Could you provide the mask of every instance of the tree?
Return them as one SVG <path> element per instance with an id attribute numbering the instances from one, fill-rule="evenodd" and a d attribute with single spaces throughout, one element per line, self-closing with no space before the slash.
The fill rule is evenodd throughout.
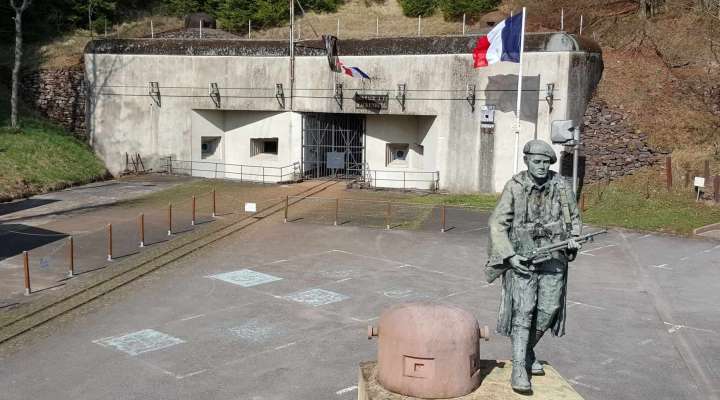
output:
<path id="1" fill-rule="evenodd" d="M 17 4 L 17 0 L 10 0 L 10 4 L 15 12 L 15 55 L 14 64 L 12 72 L 11 108 L 11 125 L 14 129 L 18 127 L 17 117 L 18 99 L 18 93 L 19 79 L 22 55 L 22 13 L 29 7 L 33 0 L 22 0 L 22 4 Z"/>

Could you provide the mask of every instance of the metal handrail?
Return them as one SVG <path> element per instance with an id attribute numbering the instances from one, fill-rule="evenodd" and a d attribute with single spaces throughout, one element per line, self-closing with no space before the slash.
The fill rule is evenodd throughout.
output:
<path id="1" fill-rule="evenodd" d="M 185 160 L 174 159 L 170 156 L 165 158 L 166 162 L 166 173 L 173 174 L 184 171 L 189 171 L 188 175 L 192 176 L 194 172 L 213 172 L 216 179 L 219 172 L 225 176 L 230 175 L 239 175 L 241 183 L 246 180 L 256 182 L 269 183 L 293 181 L 299 180 L 299 163 L 295 162 L 289 165 L 279 167 L 258 165 L 226 163 L 213 161 Z M 225 167 L 240 167 L 240 172 L 229 170 Z M 275 181 L 267 182 L 268 178 L 279 178 Z M 211 165 L 213 169 L 206 169 L 206 165 Z M 255 179 L 244 179 L 246 176 Z M 222 165 L 222 170 L 217 169 Z M 284 177 L 290 177 L 287 181 Z M 251 168 L 251 172 L 246 170 Z M 290 172 L 285 172 L 288 168 Z"/>
<path id="2" fill-rule="evenodd" d="M 402 189 L 406 191 L 408 182 L 425 182 L 430 184 L 430 189 L 436 192 L 439 188 L 440 171 L 424 171 L 402 170 L 372 170 L 368 168 L 364 168 L 363 179 L 367 182 L 369 182 L 372 187 L 378 187 L 378 182 L 403 182 Z M 432 175 L 430 178 L 416 179 L 408 179 L 408 174 Z M 386 178 L 382 177 L 383 174 L 402 174 L 402 178 Z M 378 178 L 378 172 L 381 173 L 381 178 Z"/>

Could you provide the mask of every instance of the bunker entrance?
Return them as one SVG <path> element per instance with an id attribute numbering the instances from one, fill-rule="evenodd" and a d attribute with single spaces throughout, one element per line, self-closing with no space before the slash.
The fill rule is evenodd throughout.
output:
<path id="1" fill-rule="evenodd" d="M 303 115 L 302 131 L 302 171 L 305 179 L 316 179 L 326 177 L 332 177 L 342 179 L 353 179 L 362 175 L 365 152 L 365 117 L 360 115 L 315 113 L 307 113 Z"/>

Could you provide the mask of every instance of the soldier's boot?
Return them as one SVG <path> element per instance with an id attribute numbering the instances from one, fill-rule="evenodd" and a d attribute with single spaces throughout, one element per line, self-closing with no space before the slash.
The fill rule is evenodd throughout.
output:
<path id="1" fill-rule="evenodd" d="M 534 350 L 534 348 L 544 334 L 544 330 L 536 330 L 533 338 L 531 338 L 528 345 L 527 356 L 527 365 L 531 374 L 531 375 L 540 376 L 545 375 L 544 369 L 541 363 L 537 359 Z"/>
<path id="2" fill-rule="evenodd" d="M 513 326 L 511 339 L 512 343 L 512 361 L 513 365 L 511 379 L 511 386 L 513 390 L 519 393 L 526 394 L 531 392 L 531 385 L 526 368 L 526 360 L 529 336 L 529 330 L 523 327 Z"/>

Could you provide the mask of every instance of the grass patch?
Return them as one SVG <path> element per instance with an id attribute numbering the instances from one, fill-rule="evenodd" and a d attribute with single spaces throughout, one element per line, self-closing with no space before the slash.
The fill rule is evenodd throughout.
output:
<path id="1" fill-rule="evenodd" d="M 487 210 L 492 210 L 495 206 L 499 197 L 499 194 L 429 194 L 429 195 L 409 197 L 403 201 L 412 203 L 428 205 L 436 205 L 459 206 L 470 207 L 477 208 L 484 211 Z"/>
<path id="2" fill-rule="evenodd" d="M 587 208 L 583 216 L 585 223 L 647 231 L 656 231 L 688 235 L 696 228 L 720 221 L 720 207 L 696 202 L 694 194 L 690 189 L 679 189 L 669 192 L 664 188 L 660 175 L 647 170 L 634 176 L 630 176 L 609 184 L 596 184 L 586 187 L 586 196 Z"/>
<path id="3" fill-rule="evenodd" d="M 189 182 L 184 182 L 168 189 L 153 193 L 134 199 L 122 202 L 118 206 L 130 208 L 141 206 L 146 207 L 163 207 L 170 203 L 179 203 L 191 201 L 192 196 L 196 196 L 198 199 L 211 196 L 211 191 L 215 188 L 218 201 L 222 200 L 223 204 L 227 204 L 228 196 L 240 202 L 243 198 L 237 197 L 244 193 L 246 196 L 250 193 L 264 189 L 257 184 L 236 182 L 228 180 L 216 179 L 197 179 Z"/>
<path id="4" fill-rule="evenodd" d="M 34 193 L 60 189 L 73 184 L 90 182 L 104 176 L 106 172 L 105 167 L 88 146 L 59 127 L 41 121 L 25 119 L 20 131 L 7 128 L 0 128 L 0 199 L 7 200 L 24 196 Z"/>
<path id="5" fill-rule="evenodd" d="M 20 118 L 20 130 L 9 128 L 9 115 L 10 107 L 8 90 L 0 84 L 0 201 L 5 201 L 30 195 L 64 188 L 74 184 L 88 183 L 103 177 L 107 172 L 105 167 L 88 145 L 71 135 L 63 128 L 37 117 Z M 21 113 L 30 114 L 22 106 Z"/>

